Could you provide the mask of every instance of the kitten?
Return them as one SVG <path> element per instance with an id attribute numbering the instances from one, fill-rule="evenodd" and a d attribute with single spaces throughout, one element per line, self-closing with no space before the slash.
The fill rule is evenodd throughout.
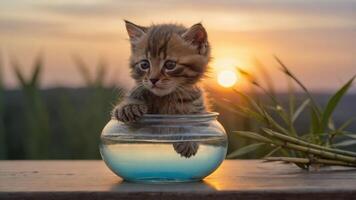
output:
<path id="1" fill-rule="evenodd" d="M 113 116 L 117 119 L 126 123 L 137 121 L 144 114 L 193 114 L 208 112 L 208 106 L 202 89 L 198 84 L 207 71 L 207 67 L 210 57 L 210 49 L 207 37 L 207 33 L 203 26 L 199 23 L 194 25 L 188 29 L 183 26 L 174 24 L 166 24 L 152 25 L 148 27 L 139 26 L 127 21 L 125 21 L 127 31 L 130 39 L 131 47 L 131 54 L 130 61 L 131 75 L 137 84 L 129 93 L 120 104 L 116 106 L 113 112 Z M 175 144 L 174 145 L 175 150 L 183 156 L 188 157 L 195 155 L 198 149 L 197 143 L 193 142 L 184 142 Z"/>

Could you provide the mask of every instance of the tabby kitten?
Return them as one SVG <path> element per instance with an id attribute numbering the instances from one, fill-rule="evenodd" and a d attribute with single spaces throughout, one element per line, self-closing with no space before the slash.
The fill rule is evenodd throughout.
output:
<path id="1" fill-rule="evenodd" d="M 113 112 L 113 116 L 117 119 L 126 123 L 137 121 L 144 113 L 153 114 L 194 114 L 207 112 L 208 108 L 203 90 L 198 84 L 201 79 L 207 70 L 207 65 L 210 58 L 210 49 L 207 37 L 207 33 L 203 26 L 199 23 L 194 25 L 188 29 L 183 26 L 174 24 L 166 24 L 152 25 L 148 27 L 139 26 L 127 21 L 125 21 L 127 31 L 130 39 L 131 47 L 131 54 L 130 61 L 131 75 L 137 84 L 129 93 L 120 104 L 116 106 Z M 182 142 L 174 145 L 175 150 L 183 156 L 188 157 L 195 155 L 199 146 L 193 142 Z"/>

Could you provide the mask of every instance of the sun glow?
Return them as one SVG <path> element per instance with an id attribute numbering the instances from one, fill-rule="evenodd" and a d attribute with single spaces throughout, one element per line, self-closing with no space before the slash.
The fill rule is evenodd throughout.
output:
<path id="1" fill-rule="evenodd" d="M 217 79 L 219 84 L 224 87 L 231 87 L 236 84 L 236 83 L 238 79 L 236 72 L 235 72 L 231 70 L 223 70 L 218 73 L 218 75 Z"/>
<path id="2" fill-rule="evenodd" d="M 217 81 L 220 86 L 228 88 L 234 86 L 238 81 L 238 75 L 236 71 L 236 67 L 240 64 L 235 58 L 231 57 L 222 57 L 215 60 L 214 60 L 212 65 L 216 75 L 217 75 Z"/>

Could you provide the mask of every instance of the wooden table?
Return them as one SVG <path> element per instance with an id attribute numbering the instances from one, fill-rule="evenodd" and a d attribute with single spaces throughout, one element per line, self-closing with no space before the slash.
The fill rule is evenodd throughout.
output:
<path id="1" fill-rule="evenodd" d="M 356 170 L 348 168 L 337 167 L 308 172 L 299 169 L 290 164 L 264 163 L 258 160 L 226 160 L 218 170 L 201 182 L 193 183 L 158 184 L 137 184 L 124 182 L 110 171 L 102 161 L 0 161 L 0 199 L 31 199 L 35 200 L 48 199 L 54 200 L 61 199 L 93 200 L 100 199 L 141 199 L 145 200 L 170 199 L 182 200 L 187 199 L 252 199 L 256 200 L 263 199 L 309 199 L 318 200 L 341 199 L 349 200 L 356 199 Z"/>

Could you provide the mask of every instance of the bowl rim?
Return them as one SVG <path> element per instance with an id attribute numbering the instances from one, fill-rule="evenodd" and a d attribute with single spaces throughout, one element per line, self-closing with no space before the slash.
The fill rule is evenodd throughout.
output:
<path id="1" fill-rule="evenodd" d="M 216 117 L 220 114 L 216 112 L 204 112 L 206 113 L 192 114 L 144 114 L 142 117 L 142 119 L 163 119 L 161 118 L 168 119 L 166 118 L 172 119 L 189 118 L 193 118 L 195 119 L 200 118 L 198 119 L 205 118 L 211 118 Z"/>
<path id="2" fill-rule="evenodd" d="M 219 114 L 220 113 L 214 112 L 204 112 L 206 113 L 192 114 L 144 114 L 138 121 L 130 123 L 131 124 L 136 124 L 150 122 L 169 122 L 182 123 L 191 121 L 192 122 L 215 120 Z M 113 116 L 111 120 L 116 120 Z"/>

